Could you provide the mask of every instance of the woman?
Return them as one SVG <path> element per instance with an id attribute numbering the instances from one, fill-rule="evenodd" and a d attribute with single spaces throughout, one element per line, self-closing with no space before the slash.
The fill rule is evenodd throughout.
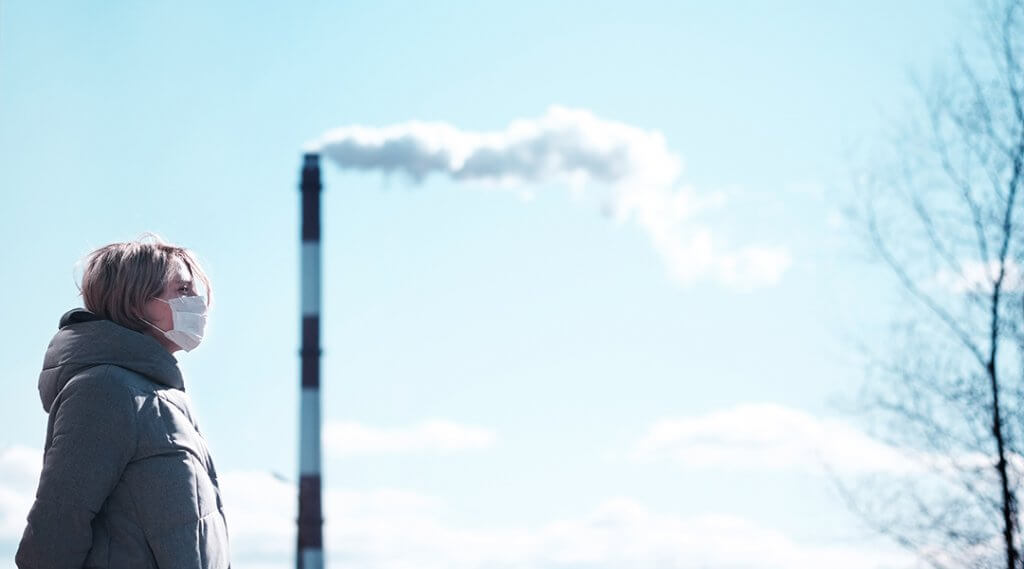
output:
<path id="1" fill-rule="evenodd" d="M 206 301 L 196 293 L 197 282 L 210 295 L 209 281 L 191 251 L 155 240 L 110 244 L 89 254 L 82 278 L 81 291 L 85 307 L 65 313 L 45 355 L 39 390 L 44 410 L 49 414 L 42 471 L 34 503 L 15 559 L 19 568 L 226 568 L 230 565 L 226 525 L 214 468 L 206 444 L 195 421 L 174 352 L 194 349 L 201 342 L 206 318 Z"/>

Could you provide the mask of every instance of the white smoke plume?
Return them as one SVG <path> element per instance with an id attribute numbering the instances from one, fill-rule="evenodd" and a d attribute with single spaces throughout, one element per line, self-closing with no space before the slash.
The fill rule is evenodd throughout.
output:
<path id="1" fill-rule="evenodd" d="M 553 106 L 541 118 L 513 120 L 502 132 L 466 132 L 446 123 L 414 121 L 385 127 L 347 126 L 331 130 L 309 145 L 345 169 L 405 174 L 417 184 L 432 174 L 447 176 L 456 181 L 522 188 L 531 184 L 562 183 L 580 193 L 587 185 L 599 185 L 611 189 L 610 212 L 619 222 L 634 220 L 645 230 L 676 282 L 686 285 L 708 277 L 738 289 L 748 289 L 777 283 L 792 261 L 785 248 L 765 246 L 726 247 L 712 238 L 712 230 L 697 219 L 700 212 L 724 206 L 720 195 L 702 196 L 692 189 L 678 185 L 683 161 L 669 150 L 662 134 L 594 116 L 590 111 Z"/>

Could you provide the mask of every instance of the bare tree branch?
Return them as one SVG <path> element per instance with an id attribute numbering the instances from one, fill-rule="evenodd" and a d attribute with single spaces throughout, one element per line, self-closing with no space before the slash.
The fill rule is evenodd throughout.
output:
<path id="1" fill-rule="evenodd" d="M 1018 494 L 1024 481 L 1024 299 L 1021 266 L 1024 261 L 1024 233 L 1017 219 L 1024 213 L 1020 192 L 1024 177 L 1024 32 L 1021 28 L 1024 0 L 992 0 L 1000 6 L 991 12 L 984 40 L 990 50 L 983 60 L 957 49 L 950 80 L 922 90 L 927 141 L 895 147 L 891 155 L 901 175 L 886 190 L 865 196 L 863 225 L 868 244 L 914 302 L 906 308 L 915 311 L 917 322 L 898 331 L 907 343 L 893 350 L 891 362 L 873 363 L 867 414 L 884 425 L 881 437 L 918 465 L 908 473 L 874 476 L 868 493 L 856 492 L 846 483 L 838 485 L 846 505 L 869 525 L 914 552 L 930 566 L 1023 569 Z M 963 280 L 948 291 L 932 287 L 941 270 Z"/>

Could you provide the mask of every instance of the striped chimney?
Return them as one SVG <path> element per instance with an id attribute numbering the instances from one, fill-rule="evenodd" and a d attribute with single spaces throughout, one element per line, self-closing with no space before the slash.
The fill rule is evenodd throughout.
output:
<path id="1" fill-rule="evenodd" d="M 297 569 L 323 569 L 323 558 L 321 487 L 320 316 L 321 284 L 320 261 L 320 201 L 321 185 L 318 153 L 306 153 L 304 157 L 300 185 L 302 210 L 301 215 L 301 375 L 299 485 Z"/>

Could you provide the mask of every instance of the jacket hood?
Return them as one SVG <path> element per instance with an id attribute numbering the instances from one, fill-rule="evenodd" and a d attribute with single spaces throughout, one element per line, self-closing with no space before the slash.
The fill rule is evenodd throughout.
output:
<path id="1" fill-rule="evenodd" d="M 60 321 L 59 330 L 48 345 L 39 379 L 38 388 L 44 410 L 48 413 L 57 395 L 76 374 L 90 367 L 109 364 L 124 368 L 142 375 L 155 382 L 174 388 L 184 390 L 183 378 L 175 358 L 153 338 L 142 333 L 128 329 L 83 309 L 74 309 L 64 314 Z"/>

